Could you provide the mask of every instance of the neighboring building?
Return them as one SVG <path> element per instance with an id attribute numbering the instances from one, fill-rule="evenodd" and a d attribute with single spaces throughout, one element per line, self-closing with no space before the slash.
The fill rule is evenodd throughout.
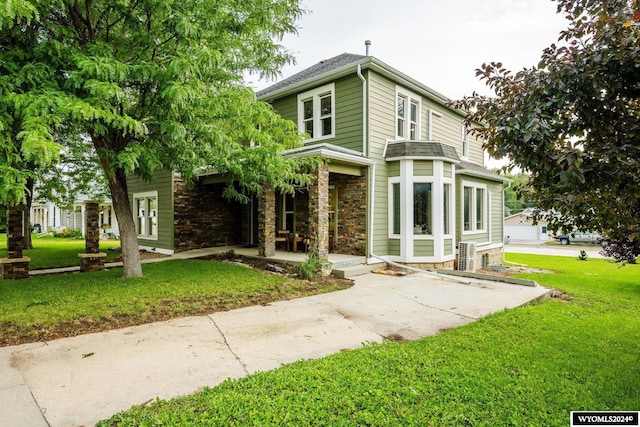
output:
<path id="1" fill-rule="evenodd" d="M 321 250 L 365 256 L 373 263 L 382 259 L 427 267 L 454 267 L 458 246 L 482 254 L 482 264 L 500 264 L 503 244 L 503 178 L 485 169 L 482 147 L 463 124 L 464 113 L 448 106 L 449 99 L 374 57 L 344 54 L 324 61 L 257 93 L 257 99 L 271 103 L 279 114 L 294 121 L 307 136 L 305 146 L 285 153 L 294 157 L 317 156 L 324 160 L 316 173 L 315 183 L 308 188 L 299 188 L 294 196 L 267 192 L 246 206 L 223 199 L 222 194 L 226 179 L 216 175 L 202 176 L 195 187 L 187 187 L 177 174 L 159 171 L 153 184 L 148 184 L 131 175 L 128 184 L 140 244 L 143 248 L 169 253 L 200 247 L 223 245 L 258 245 L 261 255 L 272 256 L 276 230 L 284 230 L 313 239 L 317 234 Z"/>
<path id="2" fill-rule="evenodd" d="M 545 241 L 551 239 L 551 237 L 548 232 L 548 221 L 540 220 L 535 226 L 533 223 L 533 208 L 528 208 L 519 213 L 506 217 L 504 221 L 505 225 L 505 236 L 508 236 L 509 240 L 534 241 Z"/>
<path id="3" fill-rule="evenodd" d="M 85 233 L 85 207 L 84 200 L 77 200 L 68 208 L 61 208 L 52 202 L 41 202 L 33 201 L 31 206 L 30 215 L 31 223 L 35 231 L 46 232 L 50 231 L 73 230 L 81 230 L 83 237 Z M 119 236 L 117 220 L 110 199 L 100 203 L 100 226 L 104 234 L 111 236 Z"/>

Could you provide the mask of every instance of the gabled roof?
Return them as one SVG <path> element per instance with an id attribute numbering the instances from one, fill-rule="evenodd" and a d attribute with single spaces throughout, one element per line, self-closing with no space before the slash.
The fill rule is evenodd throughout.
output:
<path id="1" fill-rule="evenodd" d="M 318 63 L 283 80 L 256 93 L 256 96 L 259 98 L 288 87 L 309 80 L 345 66 L 359 61 L 368 57 L 365 56 L 347 53 L 342 54 L 326 60 L 323 60 Z"/>
<path id="2" fill-rule="evenodd" d="M 415 92 L 420 93 L 445 107 L 451 100 L 445 96 L 372 56 L 367 56 L 345 53 L 335 57 L 327 59 L 256 93 L 257 99 L 268 102 L 286 96 L 305 91 L 341 77 L 356 73 L 356 68 L 360 66 L 362 70 L 370 69 L 402 85 Z M 463 111 L 453 110 L 463 115 Z"/>

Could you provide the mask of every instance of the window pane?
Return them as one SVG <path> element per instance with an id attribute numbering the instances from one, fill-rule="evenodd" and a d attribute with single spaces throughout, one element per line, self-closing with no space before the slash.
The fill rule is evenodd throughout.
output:
<path id="1" fill-rule="evenodd" d="M 329 135 L 332 133 L 332 119 L 333 118 L 329 117 L 321 120 L 322 128 L 322 136 Z"/>
<path id="2" fill-rule="evenodd" d="M 398 96 L 397 101 L 397 116 L 400 118 L 405 118 L 405 99 L 402 97 Z"/>
<path id="3" fill-rule="evenodd" d="M 450 208 L 449 204 L 450 202 L 450 198 L 451 184 L 444 184 L 443 189 L 443 233 L 446 235 L 450 234 L 449 223 Z"/>
<path id="4" fill-rule="evenodd" d="M 410 115 L 410 120 L 413 122 L 417 122 L 417 118 L 418 104 L 415 102 L 411 102 Z"/>
<path id="5" fill-rule="evenodd" d="M 476 230 L 480 230 L 484 229 L 484 189 L 476 189 Z"/>
<path id="6" fill-rule="evenodd" d="M 303 132 L 307 134 L 309 138 L 313 138 L 314 136 L 313 120 L 312 119 L 310 120 L 306 120 L 303 122 L 304 128 Z"/>
<path id="7" fill-rule="evenodd" d="M 431 215 L 432 211 L 431 202 L 431 183 L 414 183 L 413 187 L 414 193 L 414 234 L 431 234 Z"/>
<path id="8" fill-rule="evenodd" d="M 404 128 L 405 126 L 405 120 L 398 118 L 397 123 L 397 136 L 401 138 L 404 138 L 405 134 Z"/>
<path id="9" fill-rule="evenodd" d="M 472 187 L 464 187 L 463 192 L 463 222 L 464 220 L 463 228 L 465 232 L 471 230 L 471 209 Z"/>
<path id="10" fill-rule="evenodd" d="M 311 99 L 303 102 L 303 115 L 305 120 L 307 119 L 311 119 L 313 116 L 313 100 Z"/>
<path id="11" fill-rule="evenodd" d="M 137 205 L 138 217 L 144 217 L 145 215 L 145 199 L 138 199 L 137 201 Z"/>
<path id="12" fill-rule="evenodd" d="M 401 184 L 397 183 L 392 184 L 393 209 L 393 213 L 392 234 L 400 234 L 400 185 Z"/>
<path id="13" fill-rule="evenodd" d="M 417 134 L 416 136 L 417 130 L 417 128 L 415 123 L 411 123 L 410 126 L 410 139 L 412 140 L 416 140 L 417 138 Z"/>
<path id="14" fill-rule="evenodd" d="M 330 115 L 332 113 L 331 104 L 331 95 L 326 95 L 320 98 L 321 117 L 322 116 Z"/>

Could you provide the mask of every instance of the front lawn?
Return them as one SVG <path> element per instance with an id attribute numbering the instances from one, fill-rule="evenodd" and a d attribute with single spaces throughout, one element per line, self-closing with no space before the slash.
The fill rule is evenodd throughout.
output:
<path id="1" fill-rule="evenodd" d="M 215 261 L 195 260 L 171 260 L 143 266 L 144 277 L 124 279 L 120 268 L 94 273 L 78 273 L 32 277 L 28 279 L 0 281 L 0 346 L 51 339 L 190 315 L 196 315 L 319 293 L 347 287 L 347 281 L 310 282 L 264 273 L 259 270 Z"/>
<path id="2" fill-rule="evenodd" d="M 42 269 L 59 267 L 80 266 L 80 261 L 77 254 L 85 252 L 85 241 L 81 239 L 58 238 L 51 236 L 46 236 L 39 238 L 34 234 L 32 236 L 33 249 L 23 251 L 23 255 L 31 258 L 30 266 L 30 270 Z M 108 262 L 114 261 L 121 254 L 107 249 L 120 246 L 119 240 L 107 240 L 105 241 L 100 241 L 100 250 L 107 254 L 105 261 Z M 6 234 L 0 234 L 0 258 L 7 257 Z"/>
<path id="3" fill-rule="evenodd" d="M 312 425 L 521 426 L 568 426 L 570 410 L 639 410 L 640 403 L 640 265 L 628 265 L 622 268 L 605 260 L 593 259 L 583 261 L 562 257 L 508 254 L 509 260 L 558 273 L 521 275 L 565 292 L 564 296 L 544 303 L 500 312 L 463 327 L 410 343 L 373 345 L 316 360 L 298 362 L 276 370 L 226 382 L 220 385 L 189 396 L 134 409 L 102 422 L 100 426 L 203 425 L 293 425 Z"/>

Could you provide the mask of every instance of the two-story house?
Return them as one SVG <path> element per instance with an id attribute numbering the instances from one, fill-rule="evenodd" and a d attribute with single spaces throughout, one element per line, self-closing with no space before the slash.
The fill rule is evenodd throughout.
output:
<path id="1" fill-rule="evenodd" d="M 459 250 L 470 251 L 479 264 L 500 264 L 503 241 L 503 178 L 484 168 L 484 155 L 481 144 L 468 131 L 463 122 L 464 113 L 448 106 L 449 99 L 374 57 L 349 54 L 343 54 L 314 65 L 257 93 L 257 99 L 271 103 L 280 115 L 295 122 L 307 138 L 303 147 L 287 152 L 286 156 L 313 156 L 323 159 L 310 188 L 299 188 L 294 195 L 265 192 L 246 207 L 222 198 L 223 178 L 215 175 L 202 176 L 195 188 L 188 188 L 175 173 L 160 173 L 152 187 L 131 176 L 129 183 L 134 214 L 138 216 L 139 243 L 145 248 L 168 252 L 218 245 L 258 245 L 261 256 L 273 256 L 279 229 L 317 242 L 322 256 L 329 252 L 366 256 L 369 261 L 385 260 L 429 267 L 453 267 Z"/>

